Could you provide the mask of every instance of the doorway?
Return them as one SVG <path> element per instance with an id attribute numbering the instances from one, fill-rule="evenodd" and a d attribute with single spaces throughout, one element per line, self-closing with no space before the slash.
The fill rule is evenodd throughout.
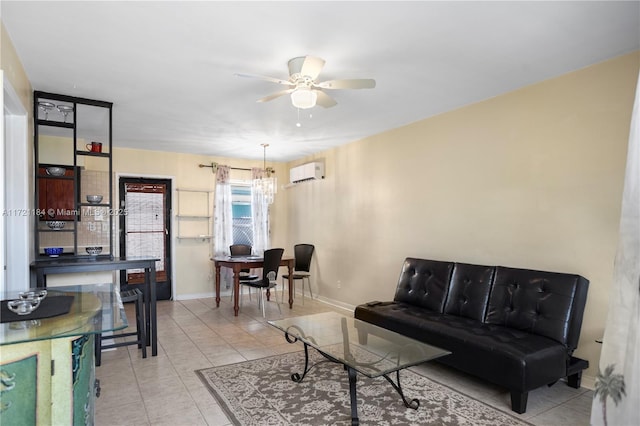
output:
<path id="1" fill-rule="evenodd" d="M 168 300 L 172 298 L 171 283 L 171 222 L 170 218 L 171 202 L 171 179 L 160 179 L 121 177 L 119 181 L 119 204 L 125 212 L 120 218 L 120 253 L 128 257 L 154 257 L 160 259 L 156 264 L 156 276 L 157 300 Z M 121 272 L 120 282 L 121 290 L 126 290 L 144 283 L 144 269 L 131 269 Z"/>
<path id="2" fill-rule="evenodd" d="M 18 95 L 0 69 L 0 104 L 3 110 L 3 118 L 0 124 L 0 132 L 5 142 L 0 148 L 0 161 L 3 171 L 0 175 L 0 209 L 2 213 L 0 220 L 0 291 L 24 291 L 30 287 L 29 264 L 33 258 L 33 238 L 30 232 L 33 221 L 33 202 L 30 197 L 33 180 L 28 177 L 31 169 L 28 136 L 27 112 Z"/>

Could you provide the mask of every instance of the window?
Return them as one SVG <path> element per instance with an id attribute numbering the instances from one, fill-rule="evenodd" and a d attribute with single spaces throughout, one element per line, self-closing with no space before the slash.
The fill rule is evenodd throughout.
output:
<path id="1" fill-rule="evenodd" d="M 233 244 L 244 244 L 253 246 L 253 232 L 252 225 L 251 202 L 251 188 L 250 183 L 231 183 L 232 201 L 233 233 Z"/>

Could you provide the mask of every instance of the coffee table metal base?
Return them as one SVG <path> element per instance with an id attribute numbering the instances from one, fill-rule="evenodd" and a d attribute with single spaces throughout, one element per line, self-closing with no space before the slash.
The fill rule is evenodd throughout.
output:
<path id="1" fill-rule="evenodd" d="M 351 415 L 351 422 L 352 426 L 359 426 L 359 420 L 357 412 L 357 371 L 343 362 L 317 349 L 315 350 L 326 359 L 309 366 L 309 345 L 303 341 L 304 346 L 305 360 L 304 368 L 302 375 L 298 373 L 292 373 L 291 378 L 294 382 L 299 383 L 303 380 L 309 371 L 319 364 L 325 362 L 331 362 L 343 365 L 348 374 L 349 380 Z M 396 372 L 396 382 L 386 374 L 382 375 L 393 387 L 402 399 L 405 407 L 417 410 L 420 404 L 419 399 L 414 399 L 408 400 L 405 396 L 400 383 L 400 368 Z M 299 340 L 285 332 L 285 339 L 290 343 L 295 343 Z"/>

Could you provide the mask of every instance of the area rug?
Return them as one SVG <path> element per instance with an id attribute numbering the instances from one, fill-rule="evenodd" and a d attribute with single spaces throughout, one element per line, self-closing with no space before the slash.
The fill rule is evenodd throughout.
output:
<path id="1" fill-rule="evenodd" d="M 304 365 L 304 352 L 297 352 L 195 371 L 235 425 L 349 425 L 351 421 L 348 375 L 341 365 L 329 362 L 323 362 L 316 365 L 299 384 L 291 380 L 291 373 L 301 373 Z M 530 425 L 523 421 L 411 370 L 401 371 L 400 380 L 405 396 L 409 399 L 418 398 L 421 404 L 417 410 L 405 407 L 399 395 L 384 378 L 370 379 L 358 374 L 357 381 L 358 415 L 362 425 Z M 323 360 L 322 356 L 309 353 L 314 363 Z"/>

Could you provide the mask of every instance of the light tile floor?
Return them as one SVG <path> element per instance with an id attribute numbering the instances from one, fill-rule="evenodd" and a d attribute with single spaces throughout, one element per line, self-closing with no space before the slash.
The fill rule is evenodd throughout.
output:
<path id="1" fill-rule="evenodd" d="M 102 389 L 96 404 L 96 426 L 135 425 L 231 425 L 230 421 L 195 374 L 195 370 L 300 350 L 300 346 L 286 343 L 281 332 L 268 325 L 257 308 L 255 297 L 251 303 L 246 295 L 238 317 L 234 317 L 232 306 L 228 296 L 223 297 L 218 309 L 213 298 L 179 301 L 158 301 L 158 329 L 159 341 L 158 356 L 144 359 L 134 344 L 102 353 L 102 365 L 95 370 Z M 545 426 L 569 426 L 588 425 L 593 392 L 585 388 L 574 389 L 561 382 L 549 388 L 545 387 L 530 392 L 527 411 L 521 418 L 536 425 Z M 426 375 L 461 392 L 512 414 L 509 395 L 505 390 L 436 363 L 427 363 L 415 368 Z M 273 302 L 267 302 L 267 320 L 330 311 L 347 312 L 318 301 L 307 298 L 303 307 L 300 294 L 291 310 L 282 305 L 282 316 Z M 127 316 L 132 318 L 133 306 L 126 304 Z"/>

